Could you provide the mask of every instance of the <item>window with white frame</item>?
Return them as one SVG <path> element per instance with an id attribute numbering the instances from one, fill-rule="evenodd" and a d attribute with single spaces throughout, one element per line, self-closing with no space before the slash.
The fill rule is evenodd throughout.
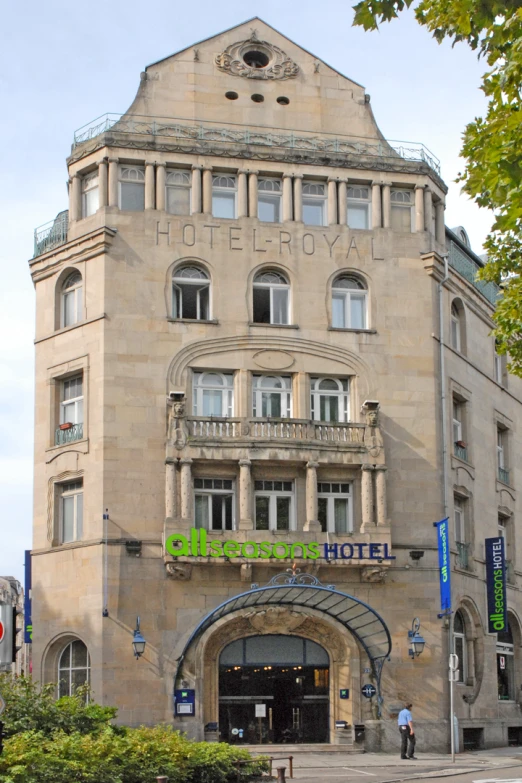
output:
<path id="1" fill-rule="evenodd" d="M 184 266 L 174 271 L 172 283 L 173 287 L 172 312 L 172 318 L 178 318 L 200 320 L 210 320 L 210 282 L 208 274 L 199 267 L 191 266 Z"/>
<path id="2" fill-rule="evenodd" d="M 496 649 L 497 659 L 497 672 L 498 700 L 511 701 L 515 699 L 515 682 L 514 659 L 515 649 L 512 631 L 509 621 L 507 630 L 498 632 Z"/>
<path id="3" fill-rule="evenodd" d="M 82 179 L 82 217 L 87 217 L 95 213 L 99 207 L 99 181 L 97 172 L 85 175 Z"/>
<path id="4" fill-rule="evenodd" d="M 73 482 L 65 483 L 60 486 L 61 493 L 60 500 L 60 543 L 68 543 L 82 539 L 83 527 L 83 480 Z"/>
<path id="5" fill-rule="evenodd" d="M 228 417 L 233 416 L 234 395 L 233 390 L 233 374 L 216 372 L 195 372 L 193 376 L 193 415 L 198 416 L 206 416 Z"/>
<path id="6" fill-rule="evenodd" d="M 294 487 L 292 481 L 255 480 L 255 530 L 295 530 L 294 515 Z"/>
<path id="7" fill-rule="evenodd" d="M 144 167 L 121 165 L 119 168 L 119 206 L 121 210 L 132 211 L 143 211 L 145 206 L 145 172 Z"/>
<path id="8" fill-rule="evenodd" d="M 458 682 L 465 684 L 468 678 L 468 666 L 467 643 L 465 632 L 465 624 L 463 615 L 461 611 L 457 610 L 454 615 L 453 626 L 454 654 L 458 655 L 458 674 Z"/>
<path id="9" fill-rule="evenodd" d="M 60 419 L 60 424 L 71 423 L 75 425 L 83 423 L 83 376 L 79 375 L 62 381 L 61 386 Z"/>
<path id="10" fill-rule="evenodd" d="M 234 491 L 234 481 L 229 479 L 195 478 L 194 483 L 195 511 L 195 528 L 203 528 L 207 530 L 235 530 L 234 518 L 235 514 Z"/>
<path id="11" fill-rule="evenodd" d="M 454 396 L 452 400 L 452 429 L 454 448 L 454 453 L 458 456 L 464 459 L 467 459 L 467 445 L 465 441 L 465 403 Z"/>
<path id="12" fill-rule="evenodd" d="M 494 377 L 496 382 L 502 385 L 506 385 L 507 363 L 507 358 L 505 354 L 500 354 L 497 350 L 497 341 L 495 341 L 494 346 Z"/>
<path id="13" fill-rule="evenodd" d="M 262 417 L 287 418 L 292 417 L 292 385 L 290 376 L 279 376 L 255 375 L 253 378 L 253 417 Z"/>
<path id="14" fill-rule="evenodd" d="M 391 208 L 391 228 L 398 231 L 407 232 L 411 232 L 413 225 L 413 215 L 414 193 L 412 190 L 404 189 L 392 189 L 390 194 Z"/>
<path id="15" fill-rule="evenodd" d="M 311 377 L 311 416 L 314 420 L 326 422 L 347 422 L 350 420 L 349 397 L 349 384 L 348 379 Z"/>
<path id="16" fill-rule="evenodd" d="M 166 192 L 165 197 L 166 211 L 171 214 L 178 215 L 191 215 L 191 172 L 187 171 L 172 169 L 167 169 L 166 174 Z"/>
<path id="17" fill-rule="evenodd" d="M 335 279 L 332 288 L 332 326 L 338 328 L 367 329 L 367 291 L 362 281 L 354 276 L 343 275 Z"/>
<path id="18" fill-rule="evenodd" d="M 59 658 L 58 673 L 58 697 L 73 696 L 79 687 L 90 684 L 90 657 L 86 645 L 80 640 L 75 640 L 66 645 Z"/>
<path id="19" fill-rule="evenodd" d="M 451 305 L 451 346 L 457 351 L 461 351 L 461 318 L 459 309 L 456 303 L 454 301 Z"/>
<path id="20" fill-rule="evenodd" d="M 226 175 L 213 175 L 212 180 L 212 213 L 214 217 L 234 219 L 237 215 L 237 178 L 233 175 Z"/>
<path id="21" fill-rule="evenodd" d="M 467 527 L 466 523 L 467 511 L 467 507 L 468 503 L 467 498 L 458 495 L 454 495 L 454 511 L 455 533 L 455 541 L 462 544 L 466 543 L 466 531 Z"/>
<path id="22" fill-rule="evenodd" d="M 350 186 L 347 190 L 347 223 L 350 228 L 355 229 L 368 229 L 370 226 L 370 207 L 371 199 L 370 188 L 359 186 Z"/>
<path id="23" fill-rule="evenodd" d="M 277 223 L 281 222 L 282 183 L 280 179 L 268 178 L 259 178 L 258 183 L 258 217 L 260 221 Z"/>
<path id="24" fill-rule="evenodd" d="M 72 272 L 65 280 L 62 286 L 61 297 L 61 326 L 64 327 L 70 326 L 83 320 L 83 284 L 82 275 L 78 272 Z"/>
<path id="25" fill-rule="evenodd" d="M 318 519 L 321 525 L 322 532 L 345 534 L 353 531 L 352 500 L 351 483 L 329 482 L 318 482 Z"/>
<path id="26" fill-rule="evenodd" d="M 507 483 L 509 478 L 508 463 L 508 430 L 504 427 L 497 425 L 497 458 L 498 474 L 500 479 Z"/>
<path id="27" fill-rule="evenodd" d="M 289 324 L 289 310 L 290 288 L 288 281 L 283 274 L 275 271 L 266 271 L 256 274 L 253 283 L 253 323 Z"/>
<path id="28" fill-rule="evenodd" d="M 304 181 L 302 187 L 302 211 L 303 221 L 305 225 L 311 225 L 322 226 L 326 225 L 326 206 L 327 202 L 326 187 L 324 183 L 309 181 Z"/>

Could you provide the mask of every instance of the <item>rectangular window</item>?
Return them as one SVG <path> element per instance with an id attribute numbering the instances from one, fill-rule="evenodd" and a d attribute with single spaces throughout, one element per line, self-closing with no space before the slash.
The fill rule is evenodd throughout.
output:
<path id="1" fill-rule="evenodd" d="M 129 166 L 121 165 L 119 171 L 119 206 L 121 210 L 132 211 L 143 211 L 145 206 L 145 172 L 144 167 L 136 166 Z"/>
<path id="2" fill-rule="evenodd" d="M 317 378 L 311 377 L 311 418 L 317 421 L 330 422 L 348 422 L 350 419 L 349 402 L 349 383 L 347 379 L 331 378 Z"/>
<path id="3" fill-rule="evenodd" d="M 406 232 L 411 232 L 413 227 L 413 208 L 414 198 L 412 190 L 402 189 L 392 189 L 390 197 L 391 199 L 391 228 L 397 231 Z"/>
<path id="4" fill-rule="evenodd" d="M 326 225 L 326 205 L 327 201 L 326 192 L 326 184 L 318 182 L 304 181 L 302 187 L 302 209 L 303 221 L 305 225 L 311 225 L 322 226 Z"/>
<path id="5" fill-rule="evenodd" d="M 367 292 L 361 280 L 355 277 L 347 275 L 342 275 L 333 281 L 332 290 L 332 326 L 338 328 L 367 329 Z"/>
<path id="6" fill-rule="evenodd" d="M 259 178 L 258 183 L 258 217 L 260 221 L 277 223 L 281 222 L 282 181 L 278 179 Z"/>
<path id="7" fill-rule="evenodd" d="M 167 212 L 176 215 L 191 215 L 191 174 L 189 171 L 171 170 L 167 170 L 166 175 L 166 194 L 165 203 Z"/>
<path id="8" fill-rule="evenodd" d="M 193 376 L 193 415 L 208 417 L 212 416 L 223 417 L 233 416 L 234 397 L 233 390 L 233 374 L 229 373 L 207 372 L 195 372 Z"/>
<path id="9" fill-rule="evenodd" d="M 83 531 L 83 483 L 81 480 L 61 485 L 60 510 L 60 543 L 67 543 L 76 541 L 81 539 Z"/>
<path id="10" fill-rule="evenodd" d="M 253 417 L 291 418 L 292 412 L 292 399 L 291 376 L 256 376 L 253 377 Z"/>
<path id="11" fill-rule="evenodd" d="M 497 426 L 497 461 L 499 472 L 507 470 L 507 430 Z"/>
<path id="12" fill-rule="evenodd" d="M 78 424 L 83 423 L 83 376 L 80 375 L 63 381 L 61 385 L 60 423 L 61 424 L 67 423 Z"/>
<path id="13" fill-rule="evenodd" d="M 235 502 L 234 481 L 229 479 L 194 478 L 195 504 L 195 528 L 203 528 L 207 530 L 231 530 L 235 529 L 234 520 Z"/>
<path id="14" fill-rule="evenodd" d="M 347 188 L 347 222 L 349 227 L 353 229 L 368 229 L 370 224 L 370 188 L 356 186 Z"/>
<path id="15" fill-rule="evenodd" d="M 294 493 L 292 481 L 257 481 L 255 483 L 255 526 L 257 530 L 295 530 L 294 517 Z"/>
<path id="16" fill-rule="evenodd" d="M 95 213 L 99 207 L 99 182 L 97 172 L 87 175 L 82 178 L 82 217 L 86 217 Z"/>
<path id="17" fill-rule="evenodd" d="M 322 532 L 342 534 L 346 534 L 353 531 L 352 508 L 352 492 L 350 483 L 324 482 L 318 482 L 318 518 L 321 525 Z"/>
<path id="18" fill-rule="evenodd" d="M 465 423 L 465 403 L 453 396 L 452 407 L 452 421 L 453 453 L 458 457 L 464 460 L 468 461 L 468 452 L 466 440 Z"/>
<path id="19" fill-rule="evenodd" d="M 497 643 L 497 672 L 498 694 L 499 700 L 507 701 L 511 701 L 515 699 L 514 676 L 514 645 L 510 643 Z"/>
<path id="20" fill-rule="evenodd" d="M 458 543 L 466 543 L 466 517 L 467 499 L 455 495 L 454 500 L 455 531 L 455 541 Z"/>
<path id="21" fill-rule="evenodd" d="M 237 195 L 237 181 L 235 175 L 214 175 L 212 178 L 212 213 L 214 217 L 235 219 L 237 215 L 236 201 Z"/>

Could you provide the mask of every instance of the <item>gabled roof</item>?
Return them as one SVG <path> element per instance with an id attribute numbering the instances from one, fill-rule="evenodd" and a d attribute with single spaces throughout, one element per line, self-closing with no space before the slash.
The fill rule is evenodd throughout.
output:
<path id="1" fill-rule="evenodd" d="M 303 47 L 262 19 L 256 16 L 246 20 L 240 23 L 199 41 L 195 42 L 184 48 L 146 66 L 145 69 L 146 70 L 188 50 L 219 37 L 233 30 L 254 22 L 259 22 L 272 30 L 276 33 L 284 38 L 310 56 L 321 62 L 337 74 L 360 87 L 364 89 L 364 86 L 355 81 L 324 61 L 324 60 Z"/>

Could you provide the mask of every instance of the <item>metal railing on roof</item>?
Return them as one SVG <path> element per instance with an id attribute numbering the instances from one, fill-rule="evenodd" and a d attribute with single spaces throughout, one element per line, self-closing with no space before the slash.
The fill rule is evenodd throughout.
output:
<path id="1" fill-rule="evenodd" d="M 469 256 L 454 242 L 450 239 L 449 248 L 449 265 L 465 278 L 469 282 L 492 304 L 496 305 L 498 297 L 501 293 L 500 289 L 494 282 L 487 282 L 477 279 L 478 272 L 481 267 L 478 263 Z"/>
<path id="2" fill-rule="evenodd" d="M 68 211 L 67 210 L 58 214 L 55 219 L 39 227 L 34 230 L 34 250 L 33 257 L 39 256 L 67 242 L 68 222 Z"/>
<path id="3" fill-rule="evenodd" d="M 362 156 L 385 158 L 401 158 L 408 161 L 425 163 L 440 176 L 440 160 L 421 143 L 379 139 L 371 139 L 354 136 L 337 136 L 326 133 L 317 134 L 304 131 L 290 132 L 277 128 L 272 129 L 262 128 L 255 129 L 230 123 L 227 127 L 216 127 L 205 121 L 201 121 L 196 125 L 184 118 L 168 118 L 108 113 L 77 129 L 74 134 L 73 148 L 111 130 L 118 133 L 169 137 L 190 141 L 266 146 L 274 148 L 291 149 L 330 154 L 355 154 Z"/>

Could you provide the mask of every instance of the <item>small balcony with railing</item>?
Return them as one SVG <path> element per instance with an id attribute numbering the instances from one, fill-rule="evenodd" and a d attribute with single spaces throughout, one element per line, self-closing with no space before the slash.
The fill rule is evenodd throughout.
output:
<path id="1" fill-rule="evenodd" d="M 507 485 L 510 485 L 510 472 L 508 468 L 498 466 L 498 480 Z"/>
<path id="2" fill-rule="evenodd" d="M 200 441 L 219 441 L 231 443 L 242 441 L 259 443 L 264 442 L 301 443 L 312 442 L 338 446 L 343 444 L 347 446 L 360 447 L 364 445 L 365 424 L 356 423 L 336 423 L 322 422 L 300 419 L 278 418 L 237 418 L 197 417 L 191 416 L 186 419 L 189 443 Z"/>
<path id="3" fill-rule="evenodd" d="M 55 219 L 39 227 L 34 230 L 34 248 L 33 257 L 35 258 L 44 254 L 66 243 L 68 238 L 68 220 L 69 214 L 67 209 L 57 214 Z"/>
<path id="4" fill-rule="evenodd" d="M 83 439 L 83 423 L 73 423 L 69 422 L 59 426 L 55 431 L 55 446 L 67 445 L 68 444 Z"/>
<path id="5" fill-rule="evenodd" d="M 468 456 L 468 450 L 466 444 L 462 441 L 454 441 L 454 455 L 458 458 L 462 460 L 467 462 L 469 461 Z"/>
<path id="6" fill-rule="evenodd" d="M 455 565 L 456 563 L 456 567 L 465 570 L 469 570 L 470 566 L 470 546 L 468 543 L 460 542 L 456 542 L 456 547 L 457 551 Z"/>

